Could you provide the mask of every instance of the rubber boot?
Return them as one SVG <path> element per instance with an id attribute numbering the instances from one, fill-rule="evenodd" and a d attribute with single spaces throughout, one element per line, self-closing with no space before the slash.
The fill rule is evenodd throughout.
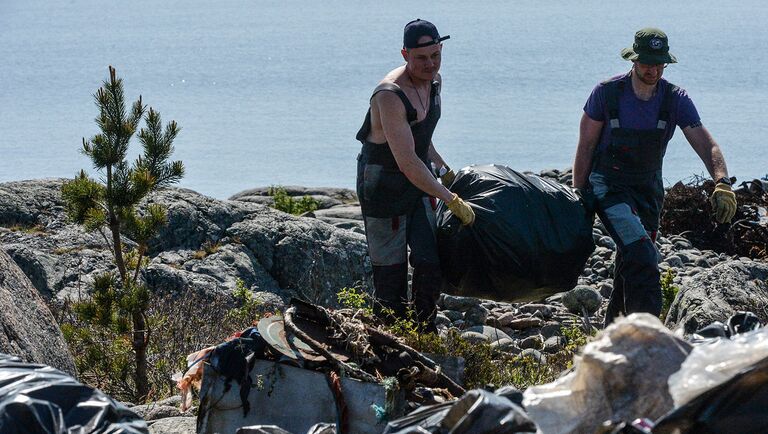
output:
<path id="1" fill-rule="evenodd" d="M 413 299 L 417 318 L 421 331 L 428 333 L 437 331 L 435 320 L 437 309 L 436 303 L 442 287 L 442 274 L 439 264 L 423 263 L 414 268 L 412 284 Z"/>
<path id="2" fill-rule="evenodd" d="M 374 312 L 387 322 L 391 322 L 393 318 L 388 318 L 382 314 L 382 309 L 390 309 L 396 318 L 406 318 L 407 306 L 407 295 L 408 263 L 383 266 L 373 266 L 374 295 L 376 299 L 374 306 Z"/>
<path id="3" fill-rule="evenodd" d="M 619 315 L 626 315 L 624 299 L 624 276 L 622 270 L 622 255 L 618 250 L 615 257 L 613 287 L 610 297 L 606 311 L 604 323 L 604 328 L 611 324 Z"/>
<path id="4" fill-rule="evenodd" d="M 645 312 L 650 313 L 658 317 L 661 313 L 662 303 L 660 276 L 657 259 L 657 252 L 653 243 L 650 239 L 643 239 L 626 246 L 623 256 L 622 273 L 624 277 L 624 296 L 626 313 Z"/>

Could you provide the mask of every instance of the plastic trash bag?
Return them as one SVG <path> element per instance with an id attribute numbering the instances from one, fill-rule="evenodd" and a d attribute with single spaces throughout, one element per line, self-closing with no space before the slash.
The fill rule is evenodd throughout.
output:
<path id="1" fill-rule="evenodd" d="M 462 226 L 443 202 L 438 209 L 438 247 L 444 275 L 450 287 L 447 291 L 462 295 L 512 302 L 537 300 L 573 288 L 594 248 L 591 219 L 578 198 L 569 187 L 534 175 L 526 175 L 500 165 L 469 166 L 459 171 L 450 189 L 472 206 L 477 217 L 472 227 Z"/>
<path id="2" fill-rule="evenodd" d="M 631 421 L 637 418 L 658 419 L 673 408 L 673 402 L 667 387 L 668 377 L 676 372 L 691 351 L 691 345 L 675 335 L 654 316 L 643 313 L 636 313 L 619 319 L 599 334 L 596 339 L 585 346 L 581 355 L 575 359 L 574 368 L 570 373 L 548 384 L 529 387 L 524 393 L 524 407 L 543 433 L 599 433 L 603 421 Z"/>
<path id="3" fill-rule="evenodd" d="M 535 433 L 537 429 L 536 424 L 529 418 L 521 407 L 504 397 L 482 389 L 475 389 L 467 392 L 457 401 L 449 402 L 423 407 L 402 418 L 393 421 L 388 424 L 383 434 L 488 434 Z"/>
<path id="4" fill-rule="evenodd" d="M 122 404 L 99 391 L 78 382 L 66 373 L 45 365 L 24 363 L 19 358 L 0 353 L 0 433 L 40 433 L 49 434 L 92 433 L 148 434 L 148 429 L 145 421 Z"/>
<path id="5" fill-rule="evenodd" d="M 683 406 L 674 410 L 657 422 L 652 432 L 656 434 L 700 434 L 719 433 L 740 434 L 763 433 L 768 432 L 768 358 L 765 358 L 756 364 L 739 373 L 726 382 L 706 391 Z"/>

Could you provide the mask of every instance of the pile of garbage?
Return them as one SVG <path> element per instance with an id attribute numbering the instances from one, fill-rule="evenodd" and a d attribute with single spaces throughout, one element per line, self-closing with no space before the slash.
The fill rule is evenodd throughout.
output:
<path id="1" fill-rule="evenodd" d="M 221 432 L 303 434 L 381 433 L 385 434 L 542 433 L 635 433 L 762 432 L 768 429 L 768 413 L 763 410 L 768 395 L 768 332 L 753 314 L 741 312 L 724 323 L 715 323 L 684 339 L 681 334 L 669 331 L 657 318 L 647 314 L 633 314 L 616 322 L 587 344 L 569 371 L 552 383 L 530 387 L 523 393 L 511 387 L 466 390 L 442 372 L 440 365 L 404 344 L 354 309 L 332 310 L 297 301 L 281 315 L 262 319 L 258 327 L 245 330 L 240 336 L 190 357 L 191 368 L 179 383 L 197 383 L 200 390 L 197 432 Z"/>
<path id="2" fill-rule="evenodd" d="M 711 218 L 710 205 L 708 199 L 715 187 L 714 181 L 699 179 L 687 184 L 679 182 L 667 190 L 661 218 L 661 232 L 669 234 L 682 234 L 698 248 L 755 259 L 768 258 L 768 180 L 757 179 L 744 182 L 734 189 L 737 199 L 738 207 L 732 223 L 719 225 Z"/>
<path id="3" fill-rule="evenodd" d="M 400 339 L 385 331 L 380 320 L 360 309 L 329 309 L 294 299 L 283 314 L 262 318 L 256 327 L 249 328 L 221 345 L 211 347 L 189 356 L 189 370 L 177 381 L 182 391 L 184 411 L 191 403 L 191 385 L 200 389 L 200 408 L 198 414 L 198 432 L 227 432 L 251 422 L 289 424 L 291 430 L 304 432 L 313 422 L 330 422 L 306 417 L 309 411 L 317 412 L 316 417 L 338 420 L 340 432 L 380 432 L 385 422 L 421 406 L 452 401 L 465 394 L 465 389 L 459 385 L 433 360 L 403 343 Z M 283 409 L 272 414 L 264 410 L 264 405 L 275 406 L 280 397 L 291 400 L 298 398 L 297 394 L 306 394 L 306 408 L 300 411 L 298 405 L 291 412 Z M 375 430 L 365 429 L 365 424 L 382 426 Z M 325 405 L 320 401 L 326 401 L 327 412 L 320 409 Z M 264 397 L 265 389 L 270 396 Z"/>

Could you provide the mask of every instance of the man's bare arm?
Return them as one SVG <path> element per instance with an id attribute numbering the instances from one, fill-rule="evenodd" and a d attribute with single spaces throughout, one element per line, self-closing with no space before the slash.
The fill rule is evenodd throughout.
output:
<path id="1" fill-rule="evenodd" d="M 687 140 L 692 147 L 701 159 L 710 175 L 715 180 L 728 176 L 728 171 L 721 149 L 709 132 L 699 121 L 697 123 L 682 129 Z"/>
<path id="2" fill-rule="evenodd" d="M 447 165 L 441 156 L 436 150 L 432 142 L 430 142 L 429 152 L 428 156 L 429 160 L 433 162 L 437 169 L 441 168 L 443 166 L 447 166 Z"/>
<path id="3" fill-rule="evenodd" d="M 587 183 L 589 174 L 591 170 L 592 160 L 595 148 L 599 140 L 604 122 L 591 119 L 586 113 L 583 113 L 580 124 L 579 139 L 573 166 L 573 188 L 584 188 Z"/>
<path id="4" fill-rule="evenodd" d="M 399 97 L 391 92 L 379 92 L 371 103 L 376 104 L 380 115 L 384 134 L 399 168 L 416 187 L 428 194 L 447 202 L 453 198 L 453 194 L 438 182 L 415 153 L 415 146 L 411 131 L 406 119 L 405 109 Z"/>

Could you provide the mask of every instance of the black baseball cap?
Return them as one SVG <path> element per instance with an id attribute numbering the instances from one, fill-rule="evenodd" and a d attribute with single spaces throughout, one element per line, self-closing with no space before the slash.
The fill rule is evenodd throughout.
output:
<path id="1" fill-rule="evenodd" d="M 419 19 L 416 19 L 406 24 L 404 30 L 403 47 L 407 49 L 418 48 L 438 44 L 445 40 L 450 39 L 449 35 L 441 37 L 435 25 L 428 21 Z M 429 36 L 433 40 L 422 43 L 418 43 L 419 39 L 424 36 Z"/>

